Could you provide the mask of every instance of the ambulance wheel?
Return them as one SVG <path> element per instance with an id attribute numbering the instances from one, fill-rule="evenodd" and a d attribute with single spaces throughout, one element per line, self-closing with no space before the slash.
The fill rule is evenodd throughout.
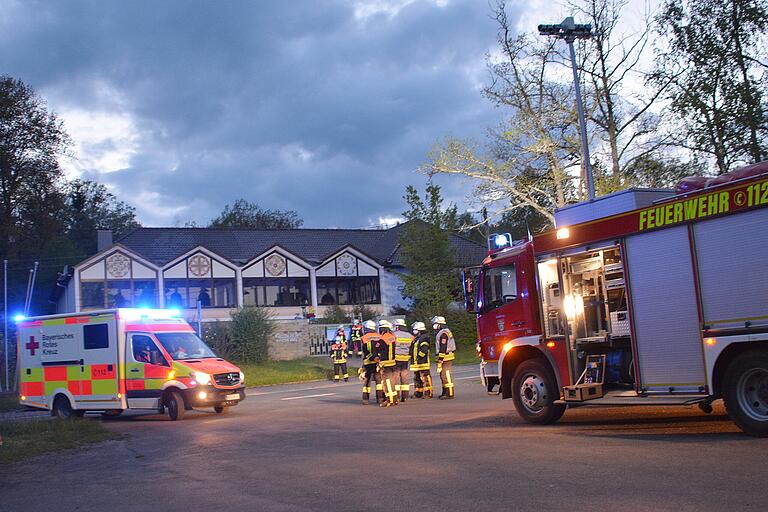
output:
<path id="1" fill-rule="evenodd" d="M 768 353 L 761 351 L 749 351 L 738 356 L 728 365 L 723 380 L 723 398 L 727 412 L 734 422 L 747 434 L 758 437 L 768 437 Z"/>
<path id="2" fill-rule="evenodd" d="M 512 389 L 512 396 L 515 407 L 519 415 L 527 422 L 537 424 L 548 424 L 556 422 L 564 413 L 567 406 L 554 404 L 559 397 L 555 376 L 547 363 L 536 359 L 531 359 L 523 362 L 518 366 L 513 378 Z"/>
<path id="3" fill-rule="evenodd" d="M 166 395 L 165 402 L 165 406 L 168 412 L 169 418 L 174 421 L 183 419 L 186 410 L 183 398 L 179 392 L 175 391 L 171 391 Z"/>
<path id="4" fill-rule="evenodd" d="M 227 412 L 228 411 L 228 407 L 224 406 L 216 406 L 215 405 L 214 410 L 217 414 L 223 414 Z"/>
<path id="5" fill-rule="evenodd" d="M 73 409 L 69 400 L 65 395 L 58 395 L 54 401 L 52 411 L 52 416 L 63 419 L 80 418 L 84 416 L 84 411 L 77 411 Z"/>

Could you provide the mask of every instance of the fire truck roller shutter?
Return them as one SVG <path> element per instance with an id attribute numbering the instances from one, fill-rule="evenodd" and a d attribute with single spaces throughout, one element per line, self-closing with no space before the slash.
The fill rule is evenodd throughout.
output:
<path id="1" fill-rule="evenodd" d="M 633 323 L 642 388 L 652 391 L 696 392 L 706 384 L 690 243 L 687 226 L 680 226 L 628 237 L 626 241 L 627 256 L 626 263 L 630 280 Z"/>
<path id="2" fill-rule="evenodd" d="M 716 329 L 745 327 L 745 319 L 750 319 L 751 326 L 768 326 L 768 272 L 765 267 L 768 260 L 768 210 L 761 209 L 700 222 L 694 225 L 694 230 L 704 324 Z"/>

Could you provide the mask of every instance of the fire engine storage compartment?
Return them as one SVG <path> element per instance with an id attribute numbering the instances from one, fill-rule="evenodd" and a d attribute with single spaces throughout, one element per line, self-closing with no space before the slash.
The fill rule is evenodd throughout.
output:
<path id="1" fill-rule="evenodd" d="M 562 254 L 557 258 L 551 256 L 539 258 L 538 269 L 542 298 L 543 317 L 546 337 L 555 340 L 567 337 L 576 376 L 582 373 L 589 356 L 604 355 L 606 367 L 603 383 L 612 387 L 627 388 L 634 383 L 632 368 L 632 354 L 624 270 L 619 247 L 611 244 L 587 251 L 582 248 Z"/>
<path id="2" fill-rule="evenodd" d="M 630 328 L 628 286 L 619 240 L 611 240 L 571 249 L 560 253 L 539 257 L 538 266 L 542 296 L 543 317 L 547 339 L 565 338 L 567 333 L 574 373 L 578 376 L 584 371 L 589 356 L 605 354 L 604 384 L 609 388 L 634 388 L 633 354 Z M 567 227 L 646 207 L 674 196 L 674 191 L 667 189 L 642 189 L 634 188 L 599 197 L 594 200 L 560 208 L 555 211 L 555 224 L 557 228 Z M 662 293 L 664 287 L 659 287 L 656 293 Z"/>

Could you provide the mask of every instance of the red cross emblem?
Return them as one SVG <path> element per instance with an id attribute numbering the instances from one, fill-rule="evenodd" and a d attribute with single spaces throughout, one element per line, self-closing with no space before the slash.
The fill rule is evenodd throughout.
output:
<path id="1" fill-rule="evenodd" d="M 30 355 L 33 356 L 35 355 L 35 351 L 40 347 L 39 343 L 36 342 L 34 336 L 30 336 L 30 340 L 25 346 L 26 349 L 30 350 Z"/>

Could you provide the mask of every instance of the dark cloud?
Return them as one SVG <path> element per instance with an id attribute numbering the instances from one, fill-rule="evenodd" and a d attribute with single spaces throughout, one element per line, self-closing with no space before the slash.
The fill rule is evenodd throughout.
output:
<path id="1" fill-rule="evenodd" d="M 131 119 L 131 153 L 125 168 L 105 174 L 97 165 L 81 167 L 86 176 L 111 184 L 120 197 L 136 205 L 145 224 L 164 225 L 187 220 L 208 221 L 226 203 L 243 196 L 267 208 L 297 209 L 309 226 L 363 226 L 382 217 L 397 215 L 405 208 L 401 197 L 407 183 L 424 183 L 414 171 L 435 142 L 446 135 L 478 137 L 497 115 L 476 88 L 484 80 L 483 57 L 495 43 L 495 29 L 487 3 L 474 0 L 440 2 L 416 1 L 402 7 L 396 15 L 383 11 L 363 18 L 355 17 L 356 7 L 367 2 L 315 2 L 99 1 L 87 2 L 6 2 L 0 26 L 0 56 L 8 74 L 22 78 L 44 94 L 54 110 L 115 114 Z M 457 199 L 465 193 L 464 184 L 446 182 L 448 196 Z M 116 144 L 109 139 L 86 147 L 93 151 Z"/>

